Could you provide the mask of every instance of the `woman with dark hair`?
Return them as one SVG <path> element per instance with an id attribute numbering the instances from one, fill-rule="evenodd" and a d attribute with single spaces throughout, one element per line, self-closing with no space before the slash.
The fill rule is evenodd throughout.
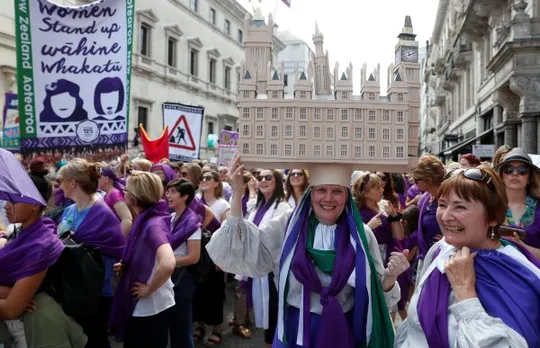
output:
<path id="1" fill-rule="evenodd" d="M 230 207 L 229 203 L 223 197 L 223 185 L 219 173 L 212 171 L 203 171 L 201 178 L 201 183 L 200 187 L 202 194 L 198 195 L 202 202 L 204 204 L 210 208 L 214 213 L 214 214 L 220 223 L 225 220 Z"/>
<path id="2" fill-rule="evenodd" d="M 95 89 L 94 96 L 94 106 L 97 114 L 102 115 L 93 119 L 98 119 L 111 120 L 111 118 L 114 114 L 118 114 L 124 108 L 124 98 L 125 96 L 124 87 L 121 79 L 117 77 L 106 77 L 99 81 Z M 116 120 L 125 118 L 125 115 L 119 115 L 112 119 Z"/>
<path id="3" fill-rule="evenodd" d="M 82 121 L 87 119 L 87 112 L 83 107 L 84 102 L 80 96 L 80 88 L 77 84 L 65 79 L 61 79 L 46 86 L 46 96 L 43 103 L 44 107 L 40 114 L 40 121 L 43 122 L 62 122 L 60 123 Z"/>
<path id="4" fill-rule="evenodd" d="M 300 169 L 290 169 L 292 170 L 288 173 L 285 185 L 286 191 L 286 195 L 285 199 L 289 204 L 293 208 L 295 208 L 297 203 L 299 202 L 302 196 L 305 191 L 309 186 L 309 182 L 306 170 Z"/>
<path id="5" fill-rule="evenodd" d="M 400 206 L 400 201 L 398 195 L 394 191 L 394 185 L 392 177 L 390 173 L 382 172 L 376 172 L 376 175 L 380 177 L 383 183 L 383 199 L 391 203 L 395 209 L 399 211 L 404 208 Z"/>
<path id="6" fill-rule="evenodd" d="M 122 231 L 126 239 L 131 228 L 133 219 L 130 211 L 124 200 L 124 196 L 122 192 L 124 188 L 124 186 L 116 175 L 115 171 L 107 167 L 102 167 L 102 174 L 98 182 L 99 184 L 99 188 L 106 194 L 103 198 L 105 202 L 114 213 L 121 223 Z"/>
<path id="7" fill-rule="evenodd" d="M 192 303 L 196 288 L 196 283 L 188 267 L 197 263 L 200 259 L 201 243 L 201 218 L 188 207 L 195 197 L 195 189 L 192 183 L 183 179 L 176 179 L 168 183 L 166 194 L 169 208 L 175 210 L 171 217 L 171 244 L 176 260 L 176 268 L 171 278 L 174 285 L 175 305 L 170 309 L 169 329 L 171 348 L 194 348 L 192 324 L 193 324 Z"/>
<path id="8" fill-rule="evenodd" d="M 407 190 L 406 179 L 403 174 L 399 173 L 392 173 L 390 175 L 393 186 L 393 191 L 397 194 L 400 206 L 400 210 L 405 210 L 407 207 L 406 201 L 407 197 Z"/>

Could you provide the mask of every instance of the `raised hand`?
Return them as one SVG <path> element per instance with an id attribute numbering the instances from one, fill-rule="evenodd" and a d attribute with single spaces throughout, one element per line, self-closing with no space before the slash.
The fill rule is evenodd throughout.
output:
<path id="1" fill-rule="evenodd" d="M 410 250 L 406 249 L 402 252 L 392 252 L 388 262 L 387 267 L 385 270 L 385 275 L 391 277 L 397 277 L 407 270 L 410 266 L 407 255 L 408 255 Z"/>
<path id="2" fill-rule="evenodd" d="M 229 169 L 227 175 L 229 185 L 230 184 L 233 194 L 237 195 L 241 197 L 244 193 L 244 188 L 243 175 L 244 165 L 240 163 L 240 157 L 238 154 L 234 156 L 229 166 Z"/>
<path id="3" fill-rule="evenodd" d="M 367 225 L 369 226 L 371 230 L 375 230 L 377 228 L 382 225 L 381 214 L 382 216 L 383 212 L 380 212 L 372 218 L 368 223 Z"/>
<path id="4" fill-rule="evenodd" d="M 474 267 L 474 259 L 477 253 L 471 253 L 469 247 L 463 247 L 447 260 L 445 266 L 445 272 L 452 287 L 457 301 L 459 302 L 471 298 L 477 297 L 475 288 L 476 278 Z"/>

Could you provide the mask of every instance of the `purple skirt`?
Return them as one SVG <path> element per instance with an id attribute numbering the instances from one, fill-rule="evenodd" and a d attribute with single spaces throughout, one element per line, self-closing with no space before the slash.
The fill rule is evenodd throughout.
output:
<path id="1" fill-rule="evenodd" d="M 284 329 L 287 340 L 287 344 L 282 343 L 278 338 L 278 332 L 277 328 L 272 345 L 272 348 L 310 348 L 307 346 L 301 346 L 296 344 L 298 331 L 299 315 L 299 309 L 289 305 L 285 310 L 285 316 Z M 313 345 L 317 338 L 317 334 L 321 328 L 320 326 L 321 322 L 320 314 L 310 313 L 310 322 L 311 326 L 310 331 L 310 341 Z M 353 317 L 353 312 L 352 310 L 345 314 L 350 328 L 352 327 Z"/>

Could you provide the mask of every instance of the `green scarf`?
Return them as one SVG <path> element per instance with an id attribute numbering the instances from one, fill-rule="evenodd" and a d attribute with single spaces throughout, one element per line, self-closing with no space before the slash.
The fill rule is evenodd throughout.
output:
<path id="1" fill-rule="evenodd" d="M 314 262 L 315 266 L 321 270 L 328 275 L 332 275 L 332 273 L 336 256 L 336 250 L 326 250 L 314 249 L 313 246 L 316 229 L 319 223 L 315 216 L 312 214 L 309 219 L 308 228 L 308 233 L 307 248 L 308 254 Z"/>

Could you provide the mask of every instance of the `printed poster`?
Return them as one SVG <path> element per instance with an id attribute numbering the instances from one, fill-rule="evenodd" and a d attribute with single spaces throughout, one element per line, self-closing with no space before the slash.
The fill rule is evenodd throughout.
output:
<path id="1" fill-rule="evenodd" d="M 14 151 L 18 151 L 20 148 L 19 125 L 18 108 L 18 98 L 16 93 L 5 93 L 5 102 L 3 110 L 2 124 L 3 124 L 2 131 L 2 148 Z"/>
<path id="2" fill-rule="evenodd" d="M 127 142 L 127 128 L 129 116 L 129 101 L 134 5 L 134 0 L 108 0 L 77 7 L 63 7 L 52 3 L 48 0 L 15 0 L 19 98 L 21 149 L 26 155 L 40 151 L 63 148 L 75 153 L 98 151 L 116 151 L 125 149 Z"/>
<path id="3" fill-rule="evenodd" d="M 218 165 L 223 166 L 228 166 L 237 152 L 238 150 L 237 141 L 238 143 L 239 133 L 237 132 L 222 130 L 220 133 L 220 139 L 218 151 Z"/>
<path id="4" fill-rule="evenodd" d="M 200 157 L 200 148 L 201 136 L 204 114 L 204 108 L 185 105 L 177 103 L 163 103 L 163 119 L 164 127 L 169 126 L 169 156 L 171 160 L 189 162 Z"/>

